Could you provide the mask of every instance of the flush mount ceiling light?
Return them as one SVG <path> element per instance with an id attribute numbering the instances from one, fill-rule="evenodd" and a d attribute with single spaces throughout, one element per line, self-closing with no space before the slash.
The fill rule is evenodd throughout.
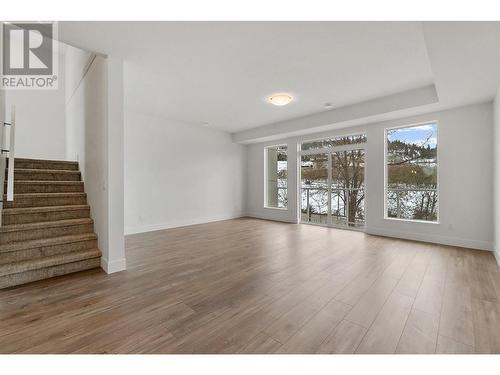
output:
<path id="1" fill-rule="evenodd" d="M 290 103 L 293 99 L 291 95 L 286 93 L 278 93 L 271 95 L 268 99 L 269 102 L 274 105 L 279 106 L 284 106 Z"/>

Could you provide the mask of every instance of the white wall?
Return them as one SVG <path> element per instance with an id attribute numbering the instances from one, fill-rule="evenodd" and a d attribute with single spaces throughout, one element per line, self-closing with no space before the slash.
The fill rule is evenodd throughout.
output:
<path id="1" fill-rule="evenodd" d="M 297 142 L 306 139 L 313 139 L 323 136 L 349 134 L 366 131 L 368 139 L 367 151 L 366 202 L 366 233 L 377 234 L 489 250 L 493 248 L 493 208 L 492 204 L 493 186 L 493 141 L 493 109 L 491 103 L 484 103 L 455 109 L 350 128 L 248 146 L 248 191 L 247 212 L 248 216 L 293 222 L 297 222 L 298 206 L 296 190 L 297 182 Z M 384 128 L 423 122 L 439 120 L 439 190 L 440 224 L 407 222 L 384 219 Z M 264 208 L 264 150 L 265 145 L 287 143 L 289 151 L 289 208 L 285 211 Z M 468 200 L 463 199 L 465 194 L 473 194 L 473 199 Z"/>
<path id="2" fill-rule="evenodd" d="M 109 273 L 122 270 L 126 268 L 123 233 L 123 75 L 122 62 L 100 56 L 94 57 L 90 66 L 84 63 L 84 54 L 67 54 L 67 66 L 71 66 L 71 81 L 77 85 L 67 99 L 66 106 L 67 132 L 68 136 L 67 143 L 68 158 L 78 160 L 90 206 L 95 230 L 98 236 L 98 245 L 103 254 L 101 264 L 102 268 Z"/>
<path id="3" fill-rule="evenodd" d="M 89 88 L 90 81 L 95 74 L 104 74 L 102 65 L 103 61 L 98 61 L 94 67 L 93 74 L 89 75 L 87 82 L 82 81 L 87 74 L 95 57 L 92 53 L 70 46 L 66 48 L 65 61 L 65 74 L 66 78 L 65 82 L 66 130 L 66 156 L 67 160 L 85 160 L 85 115 L 86 106 L 84 105 L 88 100 L 99 99 L 103 99 L 106 89 L 103 85 Z M 105 115 L 98 112 L 88 114 L 92 116 L 100 117 L 103 122 Z M 85 175 L 85 163 L 81 163 L 80 167 L 82 171 L 82 175 Z M 105 101 L 103 100 L 96 104 L 101 108 Z M 99 90 L 99 95 L 93 95 L 92 90 Z M 85 90 L 89 91 L 85 95 Z M 101 71 L 95 72 L 100 69 Z"/>
<path id="4" fill-rule="evenodd" d="M 6 107 L 5 101 L 5 97 L 4 90 L 0 90 L 0 121 L 5 121 L 6 119 L 5 107 Z M 0 140 L 0 146 L 1 144 L 1 138 Z"/>
<path id="5" fill-rule="evenodd" d="M 59 47 L 59 62 L 58 89 L 52 90 L 6 90 L 6 98 L 7 110 L 10 114 L 11 105 L 16 105 L 16 141 L 15 156 L 28 158 L 65 160 L 66 156 L 65 103 L 65 88 L 64 47 Z"/>
<path id="6" fill-rule="evenodd" d="M 66 103 L 70 100 L 77 89 L 90 66 L 95 56 L 93 53 L 69 45 L 65 45 L 65 58 L 69 63 L 64 65 L 65 71 L 65 82 Z"/>
<path id="7" fill-rule="evenodd" d="M 500 266 L 500 88 L 499 86 L 494 102 L 494 170 L 494 213 L 495 211 L 494 220 L 494 239 L 495 255 L 498 263 Z"/>
<path id="8" fill-rule="evenodd" d="M 126 110 L 125 116 L 125 233 L 135 233 L 238 217 L 242 216 L 244 210 L 246 179 L 245 146 L 233 143 L 230 134 L 204 127 L 188 124 Z"/>

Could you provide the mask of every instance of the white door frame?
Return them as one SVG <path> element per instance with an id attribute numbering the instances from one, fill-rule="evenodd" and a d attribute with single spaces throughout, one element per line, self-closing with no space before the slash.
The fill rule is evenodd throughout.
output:
<path id="1" fill-rule="evenodd" d="M 299 143 L 298 147 L 299 151 L 297 155 L 298 177 L 297 181 L 298 213 L 298 223 L 303 224 L 314 225 L 332 227 L 340 229 L 345 229 L 359 231 L 364 231 L 366 227 L 366 149 L 367 143 L 360 143 L 356 144 L 352 144 L 339 146 L 335 146 L 327 148 L 320 148 L 301 151 Z M 336 152 L 348 151 L 352 151 L 355 150 L 364 150 L 365 164 L 364 176 L 365 188 L 364 186 L 365 194 L 365 226 L 360 228 L 354 227 L 337 225 L 333 224 L 332 216 L 331 203 L 332 171 L 333 167 L 332 158 L 332 154 Z M 302 222 L 302 170 L 301 163 L 302 156 L 312 155 L 316 155 L 319 154 L 327 154 L 328 158 L 328 173 L 327 177 L 328 193 L 328 209 L 326 224 L 307 222 Z"/>

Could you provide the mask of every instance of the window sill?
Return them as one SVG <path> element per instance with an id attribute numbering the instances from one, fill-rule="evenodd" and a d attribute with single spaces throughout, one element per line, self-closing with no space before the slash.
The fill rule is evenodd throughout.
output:
<path id="1" fill-rule="evenodd" d="M 416 223 L 429 224 L 439 225 L 440 224 L 439 220 L 437 221 L 415 220 L 417 219 L 406 219 L 396 218 L 384 217 L 384 220 L 400 222 Z"/>
<path id="2" fill-rule="evenodd" d="M 288 208 L 271 207 L 270 207 L 264 206 L 264 209 L 278 210 L 281 211 L 288 211 Z"/>

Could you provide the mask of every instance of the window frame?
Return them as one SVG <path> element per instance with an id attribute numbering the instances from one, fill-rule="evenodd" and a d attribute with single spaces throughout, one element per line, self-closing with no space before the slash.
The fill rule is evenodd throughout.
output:
<path id="1" fill-rule="evenodd" d="M 297 203 L 297 223 L 308 225 L 313 225 L 354 231 L 365 232 L 367 228 L 368 206 L 366 203 L 367 197 L 366 193 L 367 189 L 368 153 L 369 155 L 368 144 L 368 136 L 367 131 L 360 131 L 362 132 L 344 133 L 339 135 L 325 136 L 313 139 L 299 140 L 297 144 Z M 301 185 L 302 177 L 301 160 L 302 156 L 313 155 L 318 154 L 327 153 L 329 161 L 328 164 L 329 185 L 331 185 L 331 175 L 333 166 L 332 159 L 333 152 L 351 151 L 353 150 L 363 150 L 365 157 L 364 179 L 365 187 L 365 203 L 364 212 L 365 218 L 363 227 L 353 227 L 328 224 L 322 224 L 310 222 L 303 222 L 301 214 Z M 366 136 L 366 142 L 349 144 L 345 145 L 326 147 L 314 149 L 302 150 L 302 143 L 306 143 L 310 142 L 319 141 L 330 138 L 337 138 L 350 137 L 353 136 Z"/>
<path id="2" fill-rule="evenodd" d="M 289 211 L 289 204 L 288 200 L 289 196 L 289 175 L 288 171 L 289 171 L 288 165 L 289 159 L 289 145 L 286 143 L 279 144 L 275 144 L 264 147 L 264 198 L 263 207 L 266 209 L 276 210 L 283 211 Z M 278 148 L 279 147 L 286 147 L 287 163 L 287 176 L 286 181 L 287 185 L 287 189 L 286 193 L 287 203 L 286 207 L 276 207 L 268 206 L 268 149 Z"/>
<path id="3" fill-rule="evenodd" d="M 438 120 L 429 120 L 421 122 L 404 125 L 393 126 L 384 128 L 384 190 L 384 220 L 412 223 L 420 223 L 438 225 L 440 224 L 440 203 L 441 205 L 440 182 L 440 140 L 439 131 L 440 125 Z M 393 218 L 388 216 L 388 204 L 387 200 L 388 184 L 388 131 L 397 129 L 401 129 L 421 126 L 433 124 L 437 125 L 436 136 L 436 140 L 437 154 L 436 152 L 437 166 L 437 185 L 436 190 L 438 206 L 436 217 L 436 221 L 432 221 L 416 219 Z"/>

